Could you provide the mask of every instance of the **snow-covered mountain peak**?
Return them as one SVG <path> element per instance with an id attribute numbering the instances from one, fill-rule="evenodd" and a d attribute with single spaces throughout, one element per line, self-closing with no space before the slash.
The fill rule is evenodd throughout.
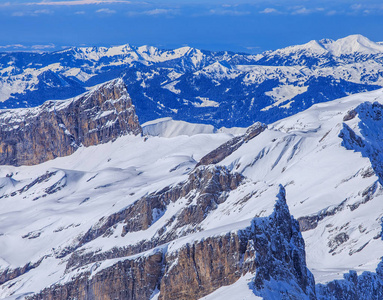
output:
<path id="1" fill-rule="evenodd" d="M 283 55 L 289 55 L 302 52 L 308 53 L 312 55 L 323 55 L 327 53 L 328 52 L 326 48 L 325 48 L 319 43 L 315 40 L 312 40 L 307 43 L 300 45 L 290 46 L 273 52 L 274 54 Z"/>
<path id="2" fill-rule="evenodd" d="M 210 69 L 216 69 L 223 70 L 228 71 L 226 70 L 231 70 L 232 68 L 229 64 L 223 61 L 218 61 L 204 68 L 205 70 Z"/>
<path id="3" fill-rule="evenodd" d="M 196 76 L 202 74 L 208 77 L 218 79 L 230 78 L 234 78 L 238 76 L 241 72 L 237 70 L 236 70 L 226 62 L 222 61 L 217 61 L 210 65 L 199 71 L 195 72 Z"/>
<path id="4" fill-rule="evenodd" d="M 272 52 L 275 53 L 288 55 L 290 54 L 302 52 L 313 54 L 321 55 L 325 54 L 329 52 L 335 56 L 348 55 L 357 54 L 355 53 L 364 54 L 375 54 L 383 52 L 383 45 L 370 40 L 366 37 L 359 34 L 355 34 L 337 40 L 327 39 L 318 40 L 313 40 L 307 43 L 300 45 L 291 46 Z"/>
<path id="5" fill-rule="evenodd" d="M 196 49 L 188 46 L 182 46 L 184 47 L 177 48 L 173 50 L 167 51 L 169 54 L 170 55 L 174 55 L 176 59 L 177 58 L 184 56 L 189 56 L 187 55 L 193 54 L 194 51 L 196 51 Z"/>
<path id="6" fill-rule="evenodd" d="M 348 55 L 356 54 L 356 53 L 368 55 L 374 54 L 383 53 L 383 46 L 370 40 L 366 37 L 357 33 L 356 35 L 351 35 L 344 38 L 339 39 L 335 41 L 323 44 L 325 45 L 323 46 L 335 56 Z"/>
<path id="7" fill-rule="evenodd" d="M 334 42 L 334 40 L 332 39 L 325 38 L 318 41 L 321 45 L 323 45 L 330 44 Z"/>
<path id="8" fill-rule="evenodd" d="M 148 55 L 152 55 L 158 52 L 159 50 L 159 49 L 153 46 L 144 45 L 142 46 L 141 46 L 137 48 L 137 52 L 141 53 L 142 54 L 144 53 Z"/>
<path id="9" fill-rule="evenodd" d="M 107 56 L 112 56 L 128 54 L 128 53 L 133 52 L 135 51 L 134 47 L 133 47 L 129 44 L 126 44 L 122 45 L 111 47 L 107 50 L 106 55 Z"/>

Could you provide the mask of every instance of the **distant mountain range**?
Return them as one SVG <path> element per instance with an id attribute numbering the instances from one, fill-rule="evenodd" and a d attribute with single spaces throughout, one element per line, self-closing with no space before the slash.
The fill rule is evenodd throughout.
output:
<path id="1" fill-rule="evenodd" d="M 164 50 L 148 46 L 136 47 L 128 45 L 107 48 L 103 47 L 70 48 L 62 51 L 47 53 L 33 53 L 17 52 L 0 54 L 0 108 L 32 107 L 42 104 L 45 100 L 65 99 L 79 95 L 91 87 L 122 76 L 131 96 L 141 123 L 163 117 L 171 117 L 176 120 L 209 124 L 219 127 L 248 126 L 257 121 L 270 123 L 303 110 L 316 103 L 329 101 L 355 93 L 377 89 L 383 86 L 383 44 L 373 42 L 361 35 L 352 35 L 335 41 L 326 39 L 255 55 L 230 52 L 214 52 L 185 47 L 173 50 Z"/>

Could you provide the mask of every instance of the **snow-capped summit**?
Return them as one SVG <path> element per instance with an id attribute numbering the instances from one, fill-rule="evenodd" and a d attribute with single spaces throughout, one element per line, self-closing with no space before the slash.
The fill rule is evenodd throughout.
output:
<path id="1" fill-rule="evenodd" d="M 374 54 L 383 53 L 383 46 L 370 40 L 366 37 L 357 33 L 356 35 L 351 35 L 344 38 L 339 39 L 335 41 L 325 43 L 323 45 L 332 55 L 337 56 L 357 54 L 371 55 Z"/>
<path id="2" fill-rule="evenodd" d="M 213 78 L 216 80 L 220 80 L 230 78 L 234 78 L 236 77 L 241 73 L 236 70 L 233 70 L 233 67 L 228 64 L 227 62 L 223 61 L 218 61 L 220 62 L 215 62 L 212 64 L 195 73 L 197 76 L 201 74 L 203 74 L 208 77 Z"/>
<path id="3" fill-rule="evenodd" d="M 278 62 L 285 60 L 290 64 L 294 63 L 298 65 L 301 64 L 307 64 L 307 58 L 315 59 L 315 64 L 327 64 L 332 55 L 334 62 L 338 62 L 340 57 L 345 56 L 351 56 L 383 54 L 383 45 L 374 42 L 359 34 L 356 35 L 352 35 L 336 40 L 329 39 L 313 40 L 307 43 L 300 45 L 291 46 L 273 51 L 266 52 L 264 58 L 260 60 L 272 61 L 274 59 L 278 58 Z"/>
<path id="4" fill-rule="evenodd" d="M 271 52 L 275 55 L 286 55 L 284 56 L 295 55 L 293 54 L 304 52 L 309 55 L 325 55 L 328 51 L 325 47 L 315 40 L 311 40 L 310 42 L 300 45 L 291 46 L 278 50 Z"/>
<path id="5" fill-rule="evenodd" d="M 35 107 L 47 100 L 59 100 L 77 96 L 94 86 L 122 76 L 136 104 L 136 109 L 142 123 L 160 118 L 168 117 L 189 122 L 210 124 L 216 127 L 246 127 L 257 121 L 270 123 L 303 110 L 315 103 L 328 101 L 356 93 L 383 87 L 383 44 L 375 43 L 360 35 L 353 35 L 336 41 L 328 39 L 310 42 L 256 55 L 223 51 L 218 52 L 201 50 L 188 46 L 171 50 L 148 46 L 137 47 L 129 44 L 110 47 L 79 47 L 52 53 L 37 54 L 33 53 L 3 53 L 0 60 L 0 108 Z"/>

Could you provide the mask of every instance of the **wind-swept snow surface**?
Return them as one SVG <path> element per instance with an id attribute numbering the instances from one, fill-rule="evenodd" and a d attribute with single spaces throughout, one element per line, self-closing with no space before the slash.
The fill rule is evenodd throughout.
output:
<path id="1" fill-rule="evenodd" d="M 224 133 L 206 133 L 205 128 L 185 123 L 180 132 L 175 132 L 174 121 L 168 119 L 146 124 L 143 128 L 153 126 L 156 136 L 126 136 L 109 143 L 86 148 L 82 147 L 72 155 L 29 167 L 2 166 L 0 170 L 0 250 L 0 271 L 5 279 L 0 288 L 1 298 L 35 293 L 50 285 L 70 283 L 75 276 L 88 272 L 93 279 L 112 266 L 129 261 L 140 261 L 155 255 L 165 255 L 172 263 L 166 266 L 167 275 L 180 269 L 177 255 L 186 249 L 193 249 L 206 242 L 241 239 L 255 228 L 266 230 L 259 224 L 268 224 L 277 213 L 276 196 L 286 189 L 286 203 L 292 215 L 298 220 L 304 241 L 299 247 L 306 250 L 307 265 L 318 284 L 341 278 L 350 270 L 375 272 L 383 251 L 382 231 L 383 201 L 380 155 L 383 151 L 382 140 L 383 89 L 315 105 L 306 111 L 274 123 L 253 135 L 251 131 L 240 137 Z M 214 299 L 237 292 L 244 299 L 258 299 L 250 284 L 258 274 L 246 273 L 238 275 L 239 281 L 218 289 L 205 299 Z M 212 153 L 220 158 L 218 165 L 202 165 L 195 168 L 200 159 L 222 144 L 237 150 Z M 283 241 L 279 244 L 276 230 L 269 245 L 265 232 L 256 234 L 258 241 L 264 240 L 270 253 L 277 252 L 281 243 L 295 249 L 297 243 Z M 242 263 L 251 265 L 257 256 L 256 246 Z M 281 285 L 281 291 L 293 286 L 301 287 L 295 281 Z M 271 277 L 265 287 L 276 284 Z M 300 233 L 296 230 L 294 237 L 299 243 Z M 250 251 L 251 243 L 247 241 L 246 248 Z M 273 226 L 280 228 L 278 221 Z"/>

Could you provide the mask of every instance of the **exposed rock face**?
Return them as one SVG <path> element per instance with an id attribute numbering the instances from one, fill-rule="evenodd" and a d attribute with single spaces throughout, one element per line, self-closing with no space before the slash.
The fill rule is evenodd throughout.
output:
<path id="1" fill-rule="evenodd" d="M 22 275 L 35 268 L 38 267 L 43 259 L 40 259 L 38 262 L 34 263 L 29 263 L 26 265 L 20 268 L 12 269 L 7 269 L 1 272 L 0 275 L 0 285 L 8 281 L 18 277 L 18 276 Z"/>
<path id="2" fill-rule="evenodd" d="M 285 197 L 285 189 L 281 187 L 273 214 L 270 217 L 254 219 L 253 224 L 253 231 L 255 235 L 254 241 L 254 245 L 256 256 L 256 276 L 254 281 L 256 294 L 267 299 L 315 299 L 315 282 L 313 276 L 306 266 L 304 241 L 299 230 L 299 224 L 290 214 Z"/>
<path id="3" fill-rule="evenodd" d="M 41 293 L 29 298 L 35 300 L 54 300 L 61 299 L 72 300 L 76 299 L 91 300 L 97 299 L 101 300 L 117 299 L 132 300 L 149 299 L 158 285 L 158 280 L 161 276 L 162 272 L 162 266 L 163 254 L 160 252 L 147 257 L 141 257 L 135 260 L 129 260 L 122 261 L 110 267 L 99 272 L 90 278 L 90 273 L 88 272 L 76 278 L 67 284 L 63 285 L 56 285 L 42 291 Z"/>
<path id="4" fill-rule="evenodd" d="M 318 223 L 322 220 L 327 217 L 332 216 L 341 211 L 345 208 L 346 204 L 346 201 L 342 201 L 338 206 L 324 210 L 321 211 L 316 214 L 308 216 L 304 216 L 297 219 L 298 222 L 300 227 L 300 231 L 303 232 L 314 229 L 318 226 Z"/>
<path id="5" fill-rule="evenodd" d="M 247 142 L 257 136 L 264 131 L 267 127 L 267 125 L 257 122 L 248 128 L 245 134 L 241 136 L 235 137 L 229 141 L 225 143 L 216 149 L 204 156 L 196 166 L 203 165 L 214 164 L 218 163 L 224 159 L 235 151 L 243 144 Z"/>
<path id="6" fill-rule="evenodd" d="M 162 279 L 159 299 L 163 300 L 168 299 L 178 299 L 182 300 L 191 299 L 198 299 L 225 285 L 230 285 L 240 278 L 242 274 L 251 271 L 255 271 L 254 265 L 250 268 L 249 260 L 245 262 L 242 259 L 252 245 L 246 235 L 230 233 L 217 237 L 210 237 L 193 244 L 187 244 L 177 252 L 168 254 L 166 258 L 165 274 Z"/>
<path id="7" fill-rule="evenodd" d="M 380 129 L 383 125 L 383 105 L 377 102 L 373 103 L 365 102 L 356 107 L 354 111 L 356 112 L 360 120 L 358 124 L 361 133 L 357 133 L 345 123 L 343 123 L 343 128 L 338 136 L 343 139 L 342 144 L 346 149 L 360 152 L 365 157 L 369 158 L 374 171 L 379 178 L 380 183 L 383 184 L 383 166 L 381 162 L 383 161 L 383 147 L 381 142 L 383 137 Z"/>
<path id="8" fill-rule="evenodd" d="M 381 262 L 376 269 L 376 273 L 370 272 L 363 272 L 359 277 L 355 271 L 351 271 L 344 275 L 344 280 L 335 280 L 326 284 L 318 284 L 316 288 L 317 296 L 318 300 L 338 300 L 374 299 L 383 299 L 383 262 Z"/>
<path id="9" fill-rule="evenodd" d="M 227 192 L 231 191 L 237 188 L 243 180 L 243 176 L 237 173 L 233 174 L 229 172 L 226 168 L 218 166 L 196 168 L 189 176 L 188 180 L 173 187 L 167 187 L 159 191 L 143 197 L 127 208 L 104 219 L 102 219 L 82 237 L 78 246 L 81 246 L 98 237 L 113 232 L 113 227 L 120 222 L 124 223 L 123 230 L 121 235 L 124 236 L 129 232 L 135 232 L 148 229 L 159 218 L 165 213 L 169 204 L 177 201 L 184 197 L 188 199 L 189 205 L 182 210 L 178 215 L 171 218 L 165 226 L 159 229 L 157 237 L 145 243 L 138 247 L 127 247 L 118 251 L 114 251 L 108 257 L 96 255 L 89 257 L 79 256 L 74 252 L 68 263 L 68 267 L 79 266 L 87 263 L 105 259 L 135 254 L 149 249 L 157 245 L 168 242 L 183 235 L 176 230 L 192 224 L 192 229 L 185 230 L 184 235 L 188 233 L 195 232 L 199 230 L 197 225 L 206 218 L 209 213 L 216 208 L 219 203 L 223 203 L 227 197 Z M 167 230 L 168 227 L 173 230 Z"/>
<path id="10" fill-rule="evenodd" d="M 4 110 L 0 112 L 0 165 L 34 165 L 58 157 L 70 155 L 81 146 L 89 146 L 108 142 L 126 134 L 140 134 L 142 130 L 139 124 L 134 107 L 122 80 L 118 79 L 102 85 L 98 88 L 74 100 L 56 101 L 49 101 L 37 108 L 13 110 Z"/>
<path id="11" fill-rule="evenodd" d="M 299 230 L 298 222 L 290 214 L 285 200 L 284 189 L 281 187 L 273 214 L 264 218 L 255 218 L 249 227 L 217 236 L 206 237 L 200 240 L 186 242 L 178 246 L 176 241 L 160 248 L 149 254 L 123 260 L 96 273 L 100 263 L 87 265 L 95 274 L 91 275 L 89 271 L 65 284 L 52 286 L 29 298 L 34 300 L 41 299 L 85 299 L 89 300 L 98 299 L 149 299 L 155 291 L 159 291 L 158 299 L 184 299 L 194 300 L 209 294 L 220 287 L 232 284 L 244 274 L 250 272 L 255 274 L 253 285 L 254 293 L 267 299 L 315 299 L 315 285 L 313 277 L 306 266 L 305 257 L 304 242 Z"/>

